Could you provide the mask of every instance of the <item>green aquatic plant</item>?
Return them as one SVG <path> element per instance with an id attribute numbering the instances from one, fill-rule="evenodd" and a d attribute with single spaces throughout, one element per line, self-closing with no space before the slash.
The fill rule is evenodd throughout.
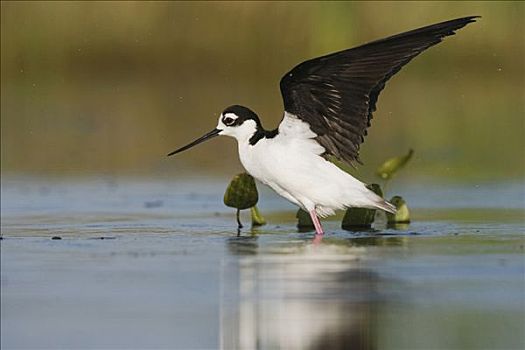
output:
<path id="1" fill-rule="evenodd" d="M 395 206 L 397 210 L 396 214 L 386 213 L 387 219 L 388 224 L 393 224 L 410 223 L 410 215 L 408 207 L 405 200 L 400 196 L 395 196 L 390 199 L 390 203 L 391 203 Z"/>
<path id="2" fill-rule="evenodd" d="M 384 196 L 383 191 L 380 185 L 376 183 L 373 183 L 366 186 L 366 187 L 373 192 L 379 196 L 382 197 Z"/>
<path id="3" fill-rule="evenodd" d="M 296 217 L 298 221 L 296 226 L 300 229 L 313 229 L 314 225 L 309 214 L 309 213 L 302 209 L 299 209 L 296 214 Z"/>
<path id="4" fill-rule="evenodd" d="M 412 159 L 414 152 L 413 148 L 405 155 L 391 158 L 386 161 L 378 168 L 376 172 L 379 177 L 384 180 L 384 187 L 385 191 L 389 182 L 397 171 L 406 166 L 406 164 Z M 408 224 L 410 221 L 410 217 L 408 207 L 406 201 L 400 196 L 396 195 L 389 200 L 396 207 L 397 211 L 395 214 L 390 213 L 386 213 L 387 221 L 388 225 L 397 224 Z"/>
<path id="5" fill-rule="evenodd" d="M 387 160 L 378 168 L 376 172 L 379 177 L 384 180 L 390 180 L 397 171 L 401 169 L 409 162 L 412 157 L 414 152 L 411 148 L 408 153 L 405 155 L 391 158 Z"/>
<path id="6" fill-rule="evenodd" d="M 246 173 L 241 173 L 233 177 L 224 194 L 224 205 L 237 209 L 236 216 L 238 228 L 242 228 L 243 226 L 240 220 L 240 210 L 248 209 L 251 208 L 252 218 L 252 224 L 257 225 L 262 225 L 266 222 L 255 206 L 258 201 L 258 193 L 254 178 L 250 175 Z"/>
<path id="7" fill-rule="evenodd" d="M 352 230 L 362 228 L 370 228 L 374 220 L 376 211 L 375 209 L 359 208 L 350 208 L 346 210 L 346 211 L 342 221 L 341 227 L 346 230 Z"/>
<path id="8" fill-rule="evenodd" d="M 252 226 L 261 226 L 266 224 L 266 220 L 265 219 L 260 212 L 256 205 L 254 205 L 254 206 L 250 208 L 252 222 Z"/>

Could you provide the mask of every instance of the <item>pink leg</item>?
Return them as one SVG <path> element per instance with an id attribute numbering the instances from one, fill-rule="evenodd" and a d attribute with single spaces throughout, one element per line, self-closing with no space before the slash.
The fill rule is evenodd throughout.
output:
<path id="1" fill-rule="evenodd" d="M 324 233 L 320 222 L 318 218 L 315 210 L 313 210 L 309 212 L 310 215 L 316 231 L 316 234 L 321 235 L 325 234 Z"/>

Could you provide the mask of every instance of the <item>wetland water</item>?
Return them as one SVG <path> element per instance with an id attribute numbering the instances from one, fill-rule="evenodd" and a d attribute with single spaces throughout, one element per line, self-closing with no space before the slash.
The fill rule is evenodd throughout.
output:
<path id="1" fill-rule="evenodd" d="M 414 222 L 407 227 L 386 229 L 380 225 L 367 232 L 343 231 L 337 219 L 324 222 L 327 233 L 321 244 L 312 245 L 312 232 L 298 232 L 295 226 L 295 207 L 263 188 L 259 207 L 270 224 L 253 230 L 248 227 L 237 238 L 234 211 L 221 204 L 227 181 L 122 181 L 114 180 L 52 181 L 7 178 L 2 180 L 1 303 L 1 349 L 40 348 L 64 348 L 277 349 L 521 349 L 525 347 L 524 184 L 453 186 L 427 186 L 398 188 L 412 209 Z"/>

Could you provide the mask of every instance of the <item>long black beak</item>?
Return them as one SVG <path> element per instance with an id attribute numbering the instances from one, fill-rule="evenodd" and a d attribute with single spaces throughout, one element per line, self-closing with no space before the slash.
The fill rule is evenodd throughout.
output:
<path id="1" fill-rule="evenodd" d="M 178 149 L 168 154 L 167 156 L 170 156 L 179 153 L 199 144 L 207 140 L 215 137 L 219 135 L 219 133 L 223 130 L 215 129 L 210 132 L 206 134 L 194 141 L 189 144 Z"/>

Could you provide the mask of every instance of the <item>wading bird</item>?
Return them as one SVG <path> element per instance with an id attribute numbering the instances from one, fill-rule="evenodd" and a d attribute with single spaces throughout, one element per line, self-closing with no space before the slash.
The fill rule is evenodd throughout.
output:
<path id="1" fill-rule="evenodd" d="M 310 213 L 317 234 L 324 234 L 319 218 L 334 214 L 334 210 L 352 207 L 379 209 L 394 213 L 395 207 L 365 187 L 365 185 L 326 159 L 331 156 L 355 166 L 359 161 L 359 148 L 365 137 L 380 93 L 389 79 L 414 57 L 475 20 L 479 16 L 469 16 L 431 25 L 378 40 L 356 47 L 309 60 L 299 64 L 283 76 L 280 82 L 280 88 L 284 103 L 284 116 L 277 129 L 269 131 L 264 129 L 257 114 L 248 108 L 237 105 L 226 108 L 221 114 L 216 128 L 193 142 L 169 154 L 176 154 L 219 135 L 231 136 L 237 140 L 240 159 L 243 166 L 253 177 L 270 187 L 283 197 Z"/>

